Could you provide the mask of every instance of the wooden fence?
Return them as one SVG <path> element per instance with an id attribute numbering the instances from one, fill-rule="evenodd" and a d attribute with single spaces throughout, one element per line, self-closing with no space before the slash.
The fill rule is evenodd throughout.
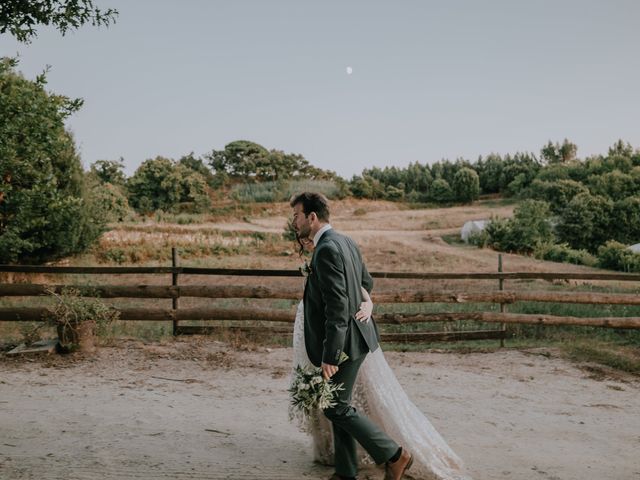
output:
<path id="1" fill-rule="evenodd" d="M 373 293 L 374 304 L 431 303 L 459 304 L 464 303 L 499 304 L 501 311 L 444 312 L 422 313 L 376 313 L 377 323 L 400 325 L 429 322 L 452 322 L 464 320 L 499 324 L 499 329 L 489 330 L 430 332 L 384 333 L 381 340 L 391 342 L 419 342 L 488 339 L 505 339 L 506 333 L 505 324 L 566 325 L 635 329 L 640 329 L 640 317 L 585 317 L 514 313 L 507 312 L 508 306 L 519 302 L 566 303 L 598 305 L 640 305 L 640 296 L 632 293 L 609 293 L 546 291 L 512 291 L 503 289 L 505 280 L 564 280 L 640 282 L 640 275 L 620 273 L 569 273 L 505 272 L 500 271 L 488 273 L 421 273 L 371 272 L 374 278 L 421 280 L 496 280 L 497 289 L 476 292 L 447 290 L 436 291 L 416 289 L 394 293 Z M 179 279 L 187 275 L 210 275 L 240 277 L 300 277 L 298 270 L 253 270 L 180 267 L 174 251 L 172 267 L 64 267 L 0 265 L 0 273 L 78 274 L 82 275 L 171 274 L 171 285 L 52 285 L 21 283 L 0 283 L 0 297 L 29 297 L 46 295 L 48 290 L 61 291 L 64 287 L 74 286 L 84 295 L 107 298 L 172 299 L 172 308 L 118 308 L 122 320 L 172 321 L 174 335 L 212 332 L 227 328 L 279 335 L 291 333 L 291 326 L 257 327 L 248 325 L 244 326 L 223 327 L 219 325 L 195 326 L 180 325 L 179 321 L 192 320 L 285 322 L 292 323 L 295 317 L 291 310 L 252 307 L 230 308 L 212 307 L 180 308 L 178 299 L 188 297 L 237 299 L 301 299 L 302 288 L 271 288 L 264 286 L 230 285 L 179 285 Z M 0 321 L 40 321 L 47 310 L 43 307 L 0 307 Z"/>

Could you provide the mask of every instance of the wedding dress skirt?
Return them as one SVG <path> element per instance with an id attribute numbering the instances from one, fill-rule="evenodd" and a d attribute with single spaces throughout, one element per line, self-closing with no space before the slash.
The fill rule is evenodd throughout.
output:
<path id="1" fill-rule="evenodd" d="M 410 401 L 387 362 L 380 347 L 375 352 L 368 354 L 359 371 L 352 397 L 353 406 L 364 413 L 393 439 L 412 453 L 415 462 L 406 475 L 419 480 L 472 480 L 464 471 L 462 462 L 446 443 L 422 412 Z M 310 434 L 313 440 L 314 460 L 329 465 L 333 465 L 333 438 L 331 424 L 320 411 L 311 418 L 303 418 L 291 411 L 292 415 L 298 419 L 300 428 Z M 304 337 L 304 313 L 302 301 L 299 303 L 295 319 L 293 339 L 293 366 L 312 366 L 306 352 Z M 361 464 L 372 464 L 370 457 L 359 447 Z"/>

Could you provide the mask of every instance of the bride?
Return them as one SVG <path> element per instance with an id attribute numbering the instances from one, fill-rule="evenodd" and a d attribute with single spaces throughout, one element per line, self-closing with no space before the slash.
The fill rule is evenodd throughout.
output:
<path id="1" fill-rule="evenodd" d="M 472 480 L 465 472 L 462 462 L 446 443 L 426 417 L 411 401 L 401 386 L 386 360 L 381 348 L 369 354 L 360 369 L 353 392 L 352 404 L 363 412 L 389 435 L 413 453 L 414 462 L 407 475 L 420 480 Z M 297 418 L 300 428 L 312 436 L 314 460 L 325 465 L 333 465 L 333 438 L 330 421 L 318 411 L 310 418 L 299 417 L 291 408 L 291 416 Z M 293 366 L 310 367 L 312 365 L 307 355 L 304 338 L 304 310 L 302 300 L 298 306 L 294 324 L 293 343 Z M 373 308 L 373 304 L 367 291 L 362 288 L 363 302 L 356 316 L 357 321 L 369 321 Z M 302 251 L 313 252 L 313 242 L 309 239 L 298 239 Z M 374 464 L 364 450 L 359 448 L 360 464 Z"/>

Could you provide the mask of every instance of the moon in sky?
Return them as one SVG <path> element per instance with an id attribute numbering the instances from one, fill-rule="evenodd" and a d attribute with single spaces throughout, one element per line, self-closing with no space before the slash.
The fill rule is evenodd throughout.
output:
<path id="1" fill-rule="evenodd" d="M 353 72 L 353 68 L 350 66 L 348 66 L 347 65 L 346 70 L 347 75 L 351 75 Z"/>

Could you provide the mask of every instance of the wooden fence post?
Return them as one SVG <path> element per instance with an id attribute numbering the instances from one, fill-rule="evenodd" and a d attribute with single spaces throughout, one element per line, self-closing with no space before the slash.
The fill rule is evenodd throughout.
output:
<path id="1" fill-rule="evenodd" d="M 498 259 L 498 272 L 501 273 L 503 272 L 503 267 L 502 254 L 499 254 Z M 500 278 L 499 281 L 499 290 L 503 292 L 504 286 L 504 279 Z M 503 313 L 505 312 L 505 304 L 501 302 L 500 305 L 500 312 Z M 505 334 L 503 333 L 503 335 L 500 339 L 500 346 L 504 348 L 504 338 Z M 501 330 L 504 332 L 506 331 L 506 324 L 502 322 L 501 326 Z"/>
<path id="2" fill-rule="evenodd" d="M 179 259 L 177 249 L 176 247 L 172 247 L 172 267 L 176 269 L 179 265 Z M 178 286 L 178 273 L 174 271 L 172 274 L 172 286 Z M 179 302 L 177 297 L 172 297 L 172 309 L 177 311 Z M 177 335 L 178 324 L 178 320 L 174 319 L 173 324 L 172 332 L 173 336 Z"/>

